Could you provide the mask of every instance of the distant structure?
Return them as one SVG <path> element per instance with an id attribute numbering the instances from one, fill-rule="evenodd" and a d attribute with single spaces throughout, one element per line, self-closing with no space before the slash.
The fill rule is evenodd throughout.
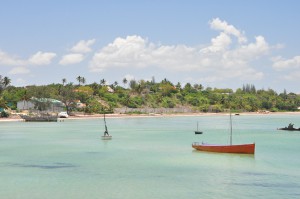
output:
<path id="1" fill-rule="evenodd" d="M 49 103 L 49 106 L 43 111 L 48 112 L 60 112 L 64 110 L 65 105 L 60 101 L 55 99 L 46 98 L 42 98 L 36 99 L 38 98 L 33 98 L 33 99 L 26 101 L 24 100 L 17 102 L 17 109 L 21 111 L 27 110 L 28 111 L 32 111 L 37 110 L 36 106 L 34 102 L 34 100 L 42 103 L 45 102 L 45 103 Z"/>

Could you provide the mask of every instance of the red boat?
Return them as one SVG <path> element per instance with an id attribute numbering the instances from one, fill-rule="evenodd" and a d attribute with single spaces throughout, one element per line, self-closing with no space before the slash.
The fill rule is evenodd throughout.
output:
<path id="1" fill-rule="evenodd" d="M 254 154 L 255 152 L 255 143 L 251 144 L 245 144 L 233 145 L 232 142 L 232 122 L 231 111 L 230 113 L 230 144 L 228 145 L 221 145 L 209 144 L 205 143 L 199 144 L 198 142 L 194 142 L 192 145 L 193 148 L 197 150 L 204 151 L 212 152 L 225 153 L 235 153 L 250 154 Z"/>
<path id="2" fill-rule="evenodd" d="M 250 154 L 254 154 L 255 152 L 255 143 L 251 144 L 230 145 L 220 145 L 208 144 L 204 143 L 200 144 L 196 142 L 195 141 L 192 145 L 193 148 L 197 150 L 204 151 L 212 152 L 227 153 L 237 153 Z"/>

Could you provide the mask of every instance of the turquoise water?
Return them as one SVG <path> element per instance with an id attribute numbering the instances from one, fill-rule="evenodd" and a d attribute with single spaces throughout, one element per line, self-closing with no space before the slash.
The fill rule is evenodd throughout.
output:
<path id="1" fill-rule="evenodd" d="M 237 199 L 268 198 L 272 199 L 293 198 L 300 199 L 300 132 L 288 132 L 275 130 L 279 127 L 287 126 L 290 122 L 295 123 L 295 127 L 300 127 L 300 115 L 266 115 L 250 116 L 242 115 L 233 117 L 233 144 L 256 142 L 256 155 L 223 154 L 194 151 L 191 146 L 194 141 L 225 144 L 229 144 L 229 116 L 167 117 L 125 118 L 107 118 L 108 129 L 114 139 L 105 141 L 100 138 L 104 130 L 103 119 L 75 120 L 65 120 L 64 122 L 46 123 L 0 122 L 0 198 L 7 199 L 69 199 L 99 199 L 163 199 L 167 198 L 186 199 L 197 199 L 201 198 L 212 199 L 224 198 Z M 200 135 L 194 135 L 197 123 L 204 134 Z"/>

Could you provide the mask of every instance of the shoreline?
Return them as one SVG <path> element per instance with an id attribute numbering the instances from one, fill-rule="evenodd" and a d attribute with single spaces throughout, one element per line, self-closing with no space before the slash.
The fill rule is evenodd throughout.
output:
<path id="1" fill-rule="evenodd" d="M 117 113 L 111 114 L 105 114 L 106 118 L 135 118 L 156 117 L 185 117 L 206 116 L 220 116 L 229 115 L 229 113 L 221 112 L 219 113 L 176 113 L 156 114 L 121 114 Z M 300 115 L 300 112 L 265 112 L 245 112 L 241 113 L 235 113 L 240 115 L 238 116 L 245 115 L 252 115 L 256 116 L 265 115 Z M 59 118 L 60 120 L 65 119 L 71 120 L 84 119 L 92 119 L 103 118 L 103 114 L 98 114 L 88 115 L 82 114 L 78 114 L 74 116 L 70 116 L 67 118 Z M 14 115 L 14 116 L 7 118 L 0 118 L 0 122 L 20 122 L 25 121 L 18 116 Z"/>

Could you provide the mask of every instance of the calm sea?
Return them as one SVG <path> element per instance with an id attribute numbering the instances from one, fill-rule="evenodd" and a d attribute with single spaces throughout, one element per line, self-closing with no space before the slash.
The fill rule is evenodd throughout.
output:
<path id="1" fill-rule="evenodd" d="M 288 132 L 275 129 L 286 126 L 290 123 L 294 123 L 296 128 L 300 126 L 300 115 L 242 115 L 233 117 L 233 144 L 256 142 L 256 155 L 223 154 L 194 151 L 191 146 L 194 141 L 224 144 L 229 144 L 229 116 L 167 117 L 123 118 L 107 118 L 108 130 L 114 139 L 106 141 L 100 139 L 104 131 L 103 119 L 75 120 L 64 120 L 64 122 L 48 123 L 0 122 L 0 199 L 7 199 L 144 199 L 197 199 L 201 198 L 210 199 L 247 199 L 260 198 L 267 199 L 300 198 L 300 132 Z M 200 135 L 194 135 L 198 123 L 204 134 Z"/>

